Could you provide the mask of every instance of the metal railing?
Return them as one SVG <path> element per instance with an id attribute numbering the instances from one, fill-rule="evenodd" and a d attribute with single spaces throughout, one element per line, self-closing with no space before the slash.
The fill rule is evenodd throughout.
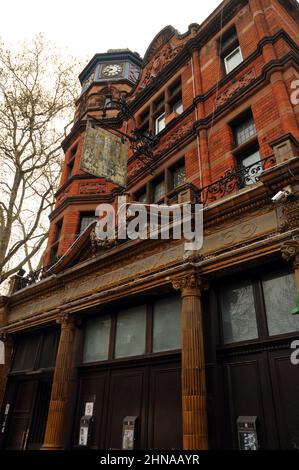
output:
<path id="1" fill-rule="evenodd" d="M 275 156 L 271 156 L 247 166 L 239 165 L 228 170 L 222 178 L 199 190 L 200 202 L 205 205 L 237 191 L 243 188 L 249 187 L 259 181 L 259 178 L 263 171 L 270 168 L 276 164 Z"/>

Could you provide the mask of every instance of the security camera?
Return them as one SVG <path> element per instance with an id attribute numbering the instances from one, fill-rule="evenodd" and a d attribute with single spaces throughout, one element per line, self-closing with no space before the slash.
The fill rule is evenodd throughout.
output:
<path id="1" fill-rule="evenodd" d="M 277 203 L 287 198 L 291 194 L 287 191 L 283 190 L 284 191 L 280 191 L 272 198 L 272 202 Z"/>

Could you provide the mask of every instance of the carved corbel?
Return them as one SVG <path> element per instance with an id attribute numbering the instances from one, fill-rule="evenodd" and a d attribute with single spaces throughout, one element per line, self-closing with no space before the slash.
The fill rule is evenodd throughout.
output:
<path id="1" fill-rule="evenodd" d="M 294 239 L 284 242 L 281 246 L 282 257 L 287 261 L 293 263 L 294 269 L 299 269 L 299 237 L 294 238 Z"/>

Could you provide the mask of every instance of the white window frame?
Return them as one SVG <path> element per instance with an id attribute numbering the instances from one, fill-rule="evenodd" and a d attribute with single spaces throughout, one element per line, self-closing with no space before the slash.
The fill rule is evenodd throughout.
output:
<path id="1" fill-rule="evenodd" d="M 165 113 L 162 114 L 158 117 L 156 118 L 155 123 L 155 133 L 157 134 L 161 132 L 165 127 L 166 126 L 165 121 Z M 164 127 L 161 129 L 159 129 L 160 122 L 161 124 L 163 121 Z"/>
<path id="2" fill-rule="evenodd" d="M 240 45 L 239 46 L 229 53 L 224 59 L 224 62 L 227 75 L 228 74 L 234 70 L 237 66 L 236 66 L 230 70 L 228 64 L 229 64 L 229 60 L 231 56 L 233 56 L 236 52 L 237 51 L 239 52 L 241 59 L 240 63 L 244 62 L 243 61 L 243 57 L 242 52 Z"/>

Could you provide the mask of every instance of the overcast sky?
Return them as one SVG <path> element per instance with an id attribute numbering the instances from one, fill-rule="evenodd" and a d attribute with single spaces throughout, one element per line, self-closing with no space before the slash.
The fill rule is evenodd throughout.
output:
<path id="1" fill-rule="evenodd" d="M 0 35 L 4 41 L 14 44 L 20 40 L 27 39 L 40 32 L 45 33 L 46 37 L 62 47 L 67 47 L 71 53 L 82 58 L 91 58 L 96 52 L 105 52 L 110 48 L 129 48 L 143 55 L 154 36 L 169 23 L 182 33 L 186 31 L 189 23 L 200 23 L 222 2 L 218 0 L 153 0 L 149 1 L 139 0 L 52 0 L 48 2 L 41 0 L 9 0 L 1 3 Z"/>

